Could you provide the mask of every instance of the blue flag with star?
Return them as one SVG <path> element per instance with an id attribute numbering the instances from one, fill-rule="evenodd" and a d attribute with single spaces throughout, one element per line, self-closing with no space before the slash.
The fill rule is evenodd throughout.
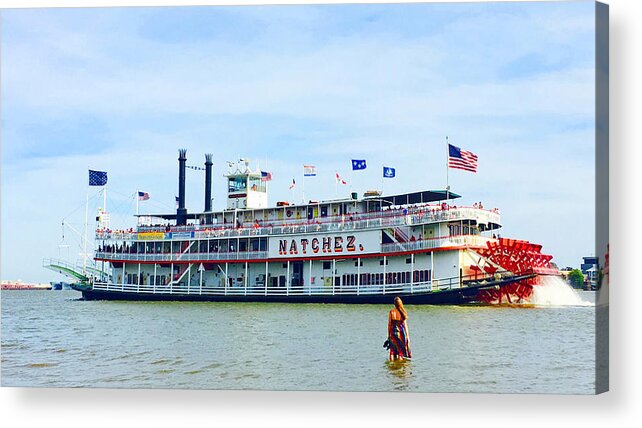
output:
<path id="1" fill-rule="evenodd" d="M 395 168 L 383 166 L 383 177 L 386 178 L 394 178 L 396 174 L 396 172 Z"/>
<path id="2" fill-rule="evenodd" d="M 89 170 L 89 186 L 101 186 L 106 185 L 107 181 L 107 172 L 101 171 L 99 171 Z"/>
<path id="3" fill-rule="evenodd" d="M 352 170 L 361 170 L 366 169 L 366 160 L 362 160 L 352 159 Z"/>

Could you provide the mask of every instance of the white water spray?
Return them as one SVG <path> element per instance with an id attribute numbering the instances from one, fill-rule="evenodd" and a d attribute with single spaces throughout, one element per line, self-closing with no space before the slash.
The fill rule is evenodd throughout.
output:
<path id="1" fill-rule="evenodd" d="M 538 306 L 595 306 L 592 302 L 586 301 L 580 298 L 576 291 L 562 278 L 555 276 L 545 276 L 541 278 L 541 284 L 537 285 L 533 287 L 533 293 L 531 299 L 531 303 Z"/>

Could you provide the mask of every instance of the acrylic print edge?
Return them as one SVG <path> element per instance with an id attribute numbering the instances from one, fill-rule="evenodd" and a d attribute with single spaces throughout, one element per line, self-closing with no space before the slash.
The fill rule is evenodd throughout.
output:
<path id="1" fill-rule="evenodd" d="M 595 6 L 595 103 L 595 136 L 596 140 L 595 167 L 595 219 L 596 223 L 595 236 L 595 255 L 598 259 L 598 287 L 596 295 L 595 374 L 595 393 L 600 394 L 609 390 L 609 241 L 609 5 L 596 1 Z"/>

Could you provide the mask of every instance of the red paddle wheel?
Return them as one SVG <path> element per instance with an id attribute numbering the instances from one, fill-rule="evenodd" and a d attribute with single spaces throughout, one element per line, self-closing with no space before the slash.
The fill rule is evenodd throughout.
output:
<path id="1" fill-rule="evenodd" d="M 501 238 L 495 241 L 488 241 L 487 247 L 476 251 L 480 255 L 495 264 L 500 266 L 505 270 L 517 276 L 532 274 L 538 274 L 538 276 L 504 285 L 495 290 L 484 290 L 479 293 L 478 299 L 489 304 L 501 304 L 504 299 L 508 303 L 520 303 L 527 302 L 532 295 L 534 286 L 540 283 L 539 275 L 544 274 L 556 275 L 560 272 L 550 264 L 552 256 L 541 253 L 541 245 L 531 243 L 527 241 Z"/>

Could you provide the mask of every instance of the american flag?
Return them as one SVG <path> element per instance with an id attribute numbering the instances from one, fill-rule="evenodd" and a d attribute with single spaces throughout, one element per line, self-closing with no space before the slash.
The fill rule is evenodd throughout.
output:
<path id="1" fill-rule="evenodd" d="M 149 193 L 148 192 L 144 192 L 140 191 L 138 193 L 138 197 L 139 201 L 145 201 L 150 199 Z"/>
<path id="2" fill-rule="evenodd" d="M 295 188 L 296 184 L 295 179 L 294 180 L 293 178 L 292 183 L 289 187 L 289 190 L 291 190 Z"/>
<path id="3" fill-rule="evenodd" d="M 261 181 L 263 182 L 267 182 L 272 180 L 272 176 L 271 172 L 261 171 Z"/>
<path id="4" fill-rule="evenodd" d="M 339 185 L 340 184 L 346 185 L 347 183 L 343 178 L 342 179 L 337 171 L 335 175 L 336 177 L 336 181 Z"/>
<path id="5" fill-rule="evenodd" d="M 449 145 L 448 168 L 460 169 L 476 173 L 478 162 L 477 164 L 478 157 L 473 153 L 452 145 L 450 143 Z"/>

